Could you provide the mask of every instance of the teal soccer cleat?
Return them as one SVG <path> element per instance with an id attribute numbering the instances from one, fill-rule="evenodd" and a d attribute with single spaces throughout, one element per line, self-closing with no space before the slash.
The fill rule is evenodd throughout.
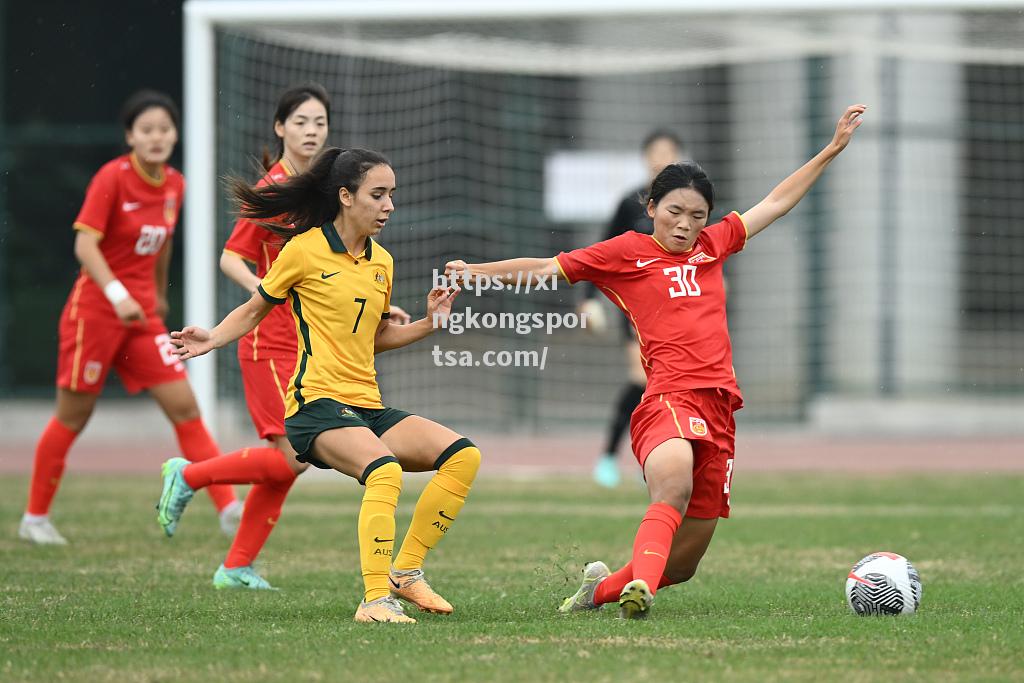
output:
<path id="1" fill-rule="evenodd" d="M 614 488 L 618 486 L 621 480 L 621 476 L 619 471 L 616 456 L 607 454 L 600 457 L 593 470 L 593 479 L 599 485 L 605 488 Z"/>
<path id="2" fill-rule="evenodd" d="M 222 564 L 215 573 L 213 579 L 213 586 L 217 589 L 237 589 L 235 588 L 258 590 L 279 590 L 272 586 L 263 578 L 257 574 L 251 565 L 228 569 Z"/>
<path id="3" fill-rule="evenodd" d="M 183 469 L 191 463 L 186 459 L 179 457 L 168 459 L 163 465 L 161 470 L 163 481 L 161 496 L 156 506 L 158 513 L 158 522 L 168 537 L 173 536 L 184 509 L 193 496 L 195 491 L 185 482 L 183 475 Z"/>

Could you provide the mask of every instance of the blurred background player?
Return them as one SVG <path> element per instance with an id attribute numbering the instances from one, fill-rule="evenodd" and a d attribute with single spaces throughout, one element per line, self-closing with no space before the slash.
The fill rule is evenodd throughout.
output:
<path id="1" fill-rule="evenodd" d="M 66 544 L 49 519 L 50 506 L 60 484 L 69 448 L 88 422 L 111 368 L 115 369 L 128 393 L 149 390 L 173 425 L 181 450 L 188 458 L 198 461 L 217 456 L 220 452 L 203 423 L 182 363 L 175 355 L 163 319 L 167 312 L 167 281 L 173 235 L 185 190 L 183 175 L 167 164 L 178 140 L 178 108 L 166 94 L 145 90 L 132 95 L 123 106 L 122 117 L 129 152 L 103 165 L 87 187 L 86 198 L 75 221 L 75 256 L 82 266 L 60 318 L 56 410 L 37 444 L 27 507 L 19 528 L 19 537 L 40 544 Z M 209 488 L 225 533 L 234 533 L 242 509 L 230 485 Z"/>
<path id="2" fill-rule="evenodd" d="M 295 369 L 297 338 L 293 317 L 286 307 L 274 307 L 254 329 L 239 340 L 238 355 L 248 409 L 259 438 L 269 441 L 271 446 L 248 448 L 198 463 L 190 463 L 180 458 L 171 459 L 164 467 L 166 486 L 178 468 L 192 492 L 218 483 L 251 484 L 240 526 L 224 561 L 214 574 L 213 583 L 216 588 L 271 589 L 270 584 L 251 567 L 281 515 L 282 506 L 295 479 L 309 464 L 295 460 L 295 453 L 284 434 L 285 393 Z M 290 177 L 306 171 L 329 137 L 330 103 L 327 91 L 319 84 L 311 83 L 290 88 L 280 95 L 273 117 L 274 151 L 264 150 L 262 162 L 266 173 L 256 187 L 285 181 Z M 221 271 L 250 294 L 254 294 L 286 240 L 258 223 L 242 218 L 237 221 L 220 258 Z M 162 509 L 159 519 L 168 537 L 174 534 L 176 526 Z M 400 324 L 408 321 L 408 315 L 393 305 L 392 316 Z M 164 505 L 170 502 L 161 496 Z M 249 265 L 255 265 L 255 275 Z"/>
<path id="3" fill-rule="evenodd" d="M 640 348 L 631 325 L 625 315 L 620 315 L 621 332 L 624 343 L 628 377 L 614 405 L 610 416 L 605 447 L 593 470 L 593 478 L 599 485 L 610 488 L 619 485 L 621 478 L 617 461 L 619 446 L 629 424 L 631 415 L 640 402 L 646 387 L 646 375 L 641 361 Z M 647 183 L 627 193 L 621 200 L 607 227 L 604 240 L 610 239 L 631 230 L 647 234 L 653 233 L 653 221 L 646 211 L 647 199 L 650 184 L 660 171 L 670 164 L 684 158 L 685 151 L 682 139 L 669 129 L 655 129 L 643 139 L 642 151 L 648 175 Z M 604 314 L 598 290 L 593 283 L 588 282 L 585 288 L 586 298 L 581 306 L 581 312 L 586 314 L 591 321 L 604 321 Z"/>
<path id="4" fill-rule="evenodd" d="M 383 405 L 376 379 L 374 353 L 406 346 L 433 333 L 433 315 L 447 316 L 458 290 L 435 288 L 428 294 L 427 317 L 405 326 L 389 322 L 394 260 L 373 238 L 383 230 L 394 208 L 395 175 L 388 159 L 371 150 L 327 148 L 302 175 L 254 189 L 237 180 L 231 188 L 245 218 L 280 221 L 289 227 L 272 228 L 289 239 L 252 297 L 210 331 L 190 326 L 172 335 L 183 361 L 223 346 L 251 331 L 275 306 L 288 303 L 299 331 L 297 345 L 300 361 L 286 393 L 285 432 L 298 460 L 354 477 L 366 487 L 357 523 L 364 593 L 354 618 L 358 622 L 412 622 L 396 598 L 404 599 L 427 611 L 448 614 L 453 607 L 427 584 L 422 567 L 426 554 L 449 531 L 464 503 L 480 464 L 480 452 L 468 439 L 430 420 Z M 437 470 L 421 494 L 399 553 L 392 559 L 395 536 L 395 511 L 404 471 Z M 177 468 L 165 489 L 167 515 L 176 524 L 191 494 Z"/>
<path id="5" fill-rule="evenodd" d="M 590 280 L 633 320 L 648 374 L 647 391 L 631 420 L 632 449 L 644 473 L 651 502 L 635 536 L 631 561 L 612 574 L 602 561 L 587 564 L 582 586 L 559 607 L 561 613 L 593 609 L 617 600 L 622 618 L 647 617 L 657 589 L 691 579 L 710 543 L 720 517 L 729 517 L 735 441 L 734 412 L 743 406 L 734 370 L 727 321 L 723 262 L 745 247 L 748 240 L 791 210 L 806 194 L 828 166 L 849 143 L 867 107 L 852 104 L 838 121 L 833 138 L 818 154 L 775 187 L 764 199 L 740 216 L 735 211 L 713 226 L 705 225 L 714 206 L 714 189 L 703 169 L 691 162 L 669 164 L 652 181 L 646 209 L 654 224 L 653 236 L 630 231 L 615 238 L 551 258 L 520 258 L 483 264 L 447 263 L 445 273 L 515 282 L 525 278 L 558 276 L 571 283 Z"/>

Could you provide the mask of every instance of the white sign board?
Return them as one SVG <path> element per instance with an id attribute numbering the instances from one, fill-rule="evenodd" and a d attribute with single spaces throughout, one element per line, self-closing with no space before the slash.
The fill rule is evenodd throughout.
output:
<path id="1" fill-rule="evenodd" d="M 545 161 L 544 178 L 544 205 L 546 217 L 554 222 L 607 222 L 625 193 L 641 186 L 647 180 L 647 173 L 641 155 L 634 151 L 558 151 L 549 155 Z"/>

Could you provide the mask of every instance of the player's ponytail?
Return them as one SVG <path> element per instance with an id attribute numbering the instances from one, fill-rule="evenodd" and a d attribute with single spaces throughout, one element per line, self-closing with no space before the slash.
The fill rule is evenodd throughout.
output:
<path id="1" fill-rule="evenodd" d="M 378 152 L 364 149 L 343 150 L 335 147 L 328 147 L 314 159 L 307 171 L 291 177 L 286 181 L 255 188 L 237 177 L 228 177 L 227 182 L 229 193 L 239 208 L 239 215 L 244 218 L 255 219 L 268 229 L 284 237 L 291 237 L 321 226 L 335 219 L 341 210 L 339 191 L 343 186 L 354 194 L 371 168 L 380 165 L 390 166 L 389 160 Z"/>
<path id="2" fill-rule="evenodd" d="M 703 196 L 707 202 L 709 211 L 714 208 L 714 187 L 704 170 L 694 161 L 684 161 L 667 165 L 652 181 L 647 197 L 657 206 L 663 197 L 673 190 L 685 188 L 691 188 Z"/>

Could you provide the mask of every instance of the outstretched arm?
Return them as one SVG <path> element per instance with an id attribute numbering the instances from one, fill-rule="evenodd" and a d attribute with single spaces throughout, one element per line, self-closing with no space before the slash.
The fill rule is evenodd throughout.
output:
<path id="1" fill-rule="evenodd" d="M 748 238 L 752 237 L 792 209 L 807 193 L 830 163 L 849 143 L 855 130 L 862 122 L 862 117 L 867 105 L 858 104 L 848 107 L 838 123 L 833 139 L 813 158 L 779 184 L 760 202 L 741 215 L 747 230 Z"/>
<path id="2" fill-rule="evenodd" d="M 467 277 L 480 277 L 505 283 L 523 282 L 524 278 L 529 279 L 535 276 L 541 281 L 548 280 L 552 275 L 565 279 L 554 257 L 549 258 L 517 258 L 494 262 L 475 264 L 468 264 L 461 260 L 451 261 L 446 264 L 445 271 L 446 275 L 456 274 L 459 278 Z"/>
<path id="3" fill-rule="evenodd" d="M 176 347 L 175 352 L 182 361 L 205 354 L 214 349 L 220 348 L 236 340 L 255 328 L 275 305 L 265 300 L 258 291 L 246 302 L 240 305 L 225 317 L 223 321 L 209 331 L 196 326 L 189 326 L 180 331 L 171 332 L 172 343 Z"/>

